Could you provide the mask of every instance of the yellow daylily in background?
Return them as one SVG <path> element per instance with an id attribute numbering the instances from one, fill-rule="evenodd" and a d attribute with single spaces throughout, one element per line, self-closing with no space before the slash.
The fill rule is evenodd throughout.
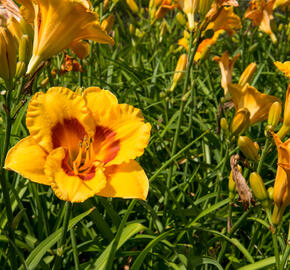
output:
<path id="1" fill-rule="evenodd" d="M 274 224 L 278 224 L 281 220 L 285 209 L 290 203 L 290 139 L 283 143 L 278 136 L 274 133 L 272 133 L 277 148 L 278 154 L 278 164 L 274 187 L 273 199 L 275 204 L 273 213 L 272 220 Z"/>
<path id="2" fill-rule="evenodd" d="M 259 26 L 260 30 L 264 32 L 269 35 L 275 44 L 277 40 L 275 35 L 272 31 L 270 24 L 270 20 L 274 19 L 272 15 L 273 11 L 273 6 L 275 2 L 275 0 L 267 0 L 269 1 L 263 0 L 252 0 L 249 4 L 249 6 L 244 16 L 249 19 L 253 22 L 254 26 Z"/>
<path id="3" fill-rule="evenodd" d="M 289 9 L 290 5 L 290 0 L 276 0 L 274 4 L 274 9 L 276 9 L 278 7 L 288 7 Z"/>
<path id="4" fill-rule="evenodd" d="M 212 29 L 215 31 L 222 29 L 226 31 L 229 35 L 233 35 L 234 34 L 236 30 L 240 29 L 242 27 L 240 17 L 234 13 L 233 7 L 223 7 L 217 18 L 208 25 L 207 30 Z"/>
<path id="5" fill-rule="evenodd" d="M 221 85 L 224 90 L 224 96 L 227 97 L 229 96 L 228 84 L 232 83 L 232 72 L 234 65 L 236 61 L 240 56 L 240 54 L 235 55 L 231 60 L 229 57 L 228 51 L 225 51 L 222 55 L 221 57 L 217 56 L 213 57 L 213 60 L 217 62 L 218 62 L 221 72 Z"/>
<path id="6" fill-rule="evenodd" d="M 41 62 L 62 51 L 63 49 L 70 48 L 78 55 L 78 51 L 82 49 L 82 40 L 92 40 L 101 43 L 114 44 L 113 40 L 100 26 L 95 12 L 90 11 L 90 3 L 86 0 L 64 0 L 60 1 L 50 0 L 18 0 L 18 2 L 24 5 L 21 8 L 23 14 L 33 14 L 34 22 L 34 34 L 33 55 L 28 65 L 27 73 L 29 74 L 34 72 Z"/>
<path id="7" fill-rule="evenodd" d="M 277 61 L 273 63 L 275 64 L 275 66 L 282 72 L 286 75 L 285 76 L 289 78 L 290 80 L 290 61 L 287 61 L 283 63 Z"/>
<path id="8" fill-rule="evenodd" d="M 94 87 L 87 88 L 82 95 L 77 94 L 66 88 L 60 87 L 53 87 L 48 90 L 46 94 L 39 92 L 33 96 L 28 106 L 26 122 L 30 135 L 19 142 L 8 152 L 5 162 L 5 168 L 14 171 L 35 182 L 51 186 L 55 193 L 60 199 L 73 202 L 82 202 L 91 196 L 98 195 L 108 197 L 137 198 L 146 199 L 148 191 L 148 180 L 142 168 L 134 159 L 142 155 L 149 140 L 151 127 L 150 123 L 144 123 L 144 119 L 140 110 L 126 104 L 118 104 L 117 98 L 109 91 Z"/>
<path id="9" fill-rule="evenodd" d="M 20 15 L 18 6 L 11 0 L 1 0 L 0 3 L 0 26 L 6 26 L 9 19 L 13 17 L 14 18 L 18 21 L 20 21 L 21 16 Z"/>
<path id="10" fill-rule="evenodd" d="M 267 119 L 270 108 L 272 104 L 276 101 L 281 101 L 277 97 L 261 93 L 255 88 L 247 83 L 244 87 L 239 85 L 228 83 L 228 89 L 230 93 L 232 100 L 234 103 L 236 111 L 242 108 L 246 108 L 250 113 L 250 126 L 257 122 L 262 121 Z"/>
<path id="11" fill-rule="evenodd" d="M 182 11 L 186 14 L 188 21 L 189 25 L 189 29 L 191 32 L 194 28 L 195 23 L 194 18 L 195 11 L 197 10 L 199 3 L 200 0 L 178 0 L 179 7 L 180 7 Z"/>

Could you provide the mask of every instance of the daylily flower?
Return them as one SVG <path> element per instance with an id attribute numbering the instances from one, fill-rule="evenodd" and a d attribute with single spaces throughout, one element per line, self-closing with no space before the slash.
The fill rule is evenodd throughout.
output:
<path id="1" fill-rule="evenodd" d="M 281 139 L 282 139 L 289 133 L 290 129 L 290 85 L 289 83 L 288 88 L 286 94 L 286 98 L 284 107 L 284 111 L 283 124 L 281 128 L 277 134 L 280 138 Z"/>
<path id="2" fill-rule="evenodd" d="M 163 18 L 169 11 L 175 9 L 177 6 L 174 0 L 150 0 L 149 5 L 149 12 L 152 25 L 155 21 L 156 20 Z"/>
<path id="3" fill-rule="evenodd" d="M 18 21 L 20 21 L 20 17 L 19 10 L 18 6 L 11 0 L 1 0 L 0 3 L 0 26 L 6 26 L 9 19 L 13 17 L 14 18 Z"/>
<path id="4" fill-rule="evenodd" d="M 195 21 L 194 20 L 195 11 L 197 10 L 199 4 L 199 0 L 178 0 L 178 2 L 179 6 L 186 15 L 188 19 L 189 26 L 189 30 L 192 31 L 194 28 Z"/>
<path id="5" fill-rule="evenodd" d="M 275 101 L 280 101 L 277 97 L 261 93 L 255 88 L 247 83 L 244 87 L 239 85 L 228 83 L 228 89 L 230 93 L 232 100 L 234 103 L 236 111 L 242 108 L 246 108 L 250 113 L 250 126 L 257 122 L 262 121 L 267 119 L 269 111 L 271 106 Z"/>
<path id="6" fill-rule="evenodd" d="M 126 104 L 118 104 L 117 98 L 109 91 L 94 87 L 87 88 L 82 95 L 73 92 L 67 88 L 59 87 L 53 87 L 48 90 L 46 94 L 39 92 L 32 97 L 27 110 L 26 122 L 30 135 L 19 142 L 8 152 L 5 162 L 5 168 L 17 172 L 31 181 L 51 186 L 55 193 L 60 199 L 73 202 L 82 202 L 88 198 L 95 195 L 110 197 L 135 198 L 146 199 L 148 191 L 148 180 L 142 168 L 134 159 L 142 155 L 148 143 L 151 127 L 149 123 L 144 124 L 144 119 L 140 110 Z"/>
<path id="7" fill-rule="evenodd" d="M 221 11 L 214 21 L 213 21 L 207 26 L 207 30 L 212 29 L 215 31 L 222 29 L 226 31 L 229 35 L 233 35 L 234 34 L 236 30 L 240 29 L 242 27 L 240 17 L 234 13 L 233 7 L 223 7 Z"/>
<path id="8" fill-rule="evenodd" d="M 276 9 L 278 7 L 288 7 L 289 9 L 290 5 L 290 0 L 276 0 L 274 4 L 274 9 Z"/>
<path id="9" fill-rule="evenodd" d="M 283 63 L 277 61 L 273 63 L 275 64 L 275 66 L 281 71 L 285 74 L 285 76 L 289 78 L 290 80 L 290 61 L 287 61 Z"/>
<path id="10" fill-rule="evenodd" d="M 221 72 L 221 85 L 224 90 L 224 96 L 227 97 L 229 96 L 228 84 L 232 83 L 232 72 L 234 65 L 236 61 L 240 56 L 240 54 L 235 55 L 232 60 L 229 57 L 228 51 L 225 51 L 222 55 L 221 57 L 217 56 L 213 57 L 213 60 L 217 62 L 218 62 Z"/>
<path id="11" fill-rule="evenodd" d="M 278 164 L 274 187 L 273 199 L 275 204 L 273 213 L 272 218 L 273 224 L 277 224 L 280 222 L 286 207 L 290 204 L 290 139 L 283 143 L 278 136 L 274 133 L 272 133 L 277 148 L 278 154 Z"/>
<path id="12" fill-rule="evenodd" d="M 269 1 L 263 0 L 252 0 L 249 4 L 249 6 L 244 16 L 252 21 L 255 27 L 259 26 L 260 30 L 264 32 L 269 35 L 275 44 L 277 40 L 275 35 L 272 31 L 271 29 L 270 22 L 273 18 L 272 14 L 273 12 L 273 6 L 275 2 L 275 0 L 267 0 Z"/>
<path id="13" fill-rule="evenodd" d="M 68 55 L 65 55 L 65 57 L 61 66 L 60 71 L 60 75 L 61 75 L 65 73 L 73 71 L 76 72 L 84 72 L 84 70 L 80 63 L 79 62 Z"/>
<path id="14" fill-rule="evenodd" d="M 29 63 L 27 73 L 29 74 L 34 72 L 41 62 L 47 59 L 65 49 L 70 47 L 78 56 L 78 52 L 82 47 L 81 40 L 92 40 L 101 43 L 114 44 L 113 39 L 107 35 L 106 31 L 102 29 L 98 22 L 96 13 L 89 10 L 91 4 L 86 0 L 64 0 L 60 1 L 50 0 L 18 0 L 18 2 L 22 4 L 21 10 L 24 18 L 34 18 L 34 34 L 33 55 Z"/>

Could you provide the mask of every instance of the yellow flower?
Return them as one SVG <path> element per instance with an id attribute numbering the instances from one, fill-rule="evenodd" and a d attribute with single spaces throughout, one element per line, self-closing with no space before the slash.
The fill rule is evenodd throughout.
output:
<path id="1" fill-rule="evenodd" d="M 241 22 L 239 16 L 234 13 L 233 8 L 234 7 L 223 7 L 221 11 L 215 20 L 208 24 L 207 31 L 208 29 L 212 29 L 215 31 L 222 29 L 226 31 L 229 35 L 233 35 L 235 32 L 235 30 L 239 29 L 242 27 Z"/>
<path id="2" fill-rule="evenodd" d="M 286 94 L 286 98 L 284 107 L 284 111 L 283 124 L 281 128 L 277 134 L 280 138 L 281 139 L 285 137 L 288 133 L 290 130 L 290 85 L 289 83 L 288 88 Z"/>
<path id="3" fill-rule="evenodd" d="M 290 61 L 287 61 L 283 63 L 277 61 L 273 63 L 275 64 L 275 66 L 281 71 L 285 74 L 285 76 L 289 78 L 290 80 Z"/>
<path id="4" fill-rule="evenodd" d="M 273 199 L 275 204 L 273 213 L 272 220 L 274 224 L 278 224 L 282 218 L 284 210 L 290 203 L 290 139 L 283 143 L 280 139 L 276 134 L 272 133 L 277 148 L 278 154 L 278 164 L 274 187 Z"/>
<path id="5" fill-rule="evenodd" d="M 277 97 L 261 93 L 255 88 L 249 85 L 248 83 L 243 87 L 239 85 L 229 83 L 228 87 L 230 94 L 235 106 L 236 111 L 242 108 L 246 108 L 250 113 L 250 125 L 260 121 L 267 120 L 268 115 L 271 105 L 275 102 L 280 100 Z"/>
<path id="6" fill-rule="evenodd" d="M 194 24 L 195 24 L 194 20 L 194 16 L 195 12 L 197 9 L 199 4 L 199 0 L 178 0 L 178 3 L 183 12 L 185 13 L 188 19 L 189 26 L 189 30 L 192 31 L 194 28 Z"/>
<path id="7" fill-rule="evenodd" d="M 175 9 L 176 7 L 174 0 L 151 0 L 149 3 L 149 11 L 151 22 L 152 23 L 156 22 L 154 21 L 163 18 L 169 11 Z"/>
<path id="8" fill-rule="evenodd" d="M 149 139 L 151 127 L 150 123 L 144 123 L 144 119 L 140 110 L 126 104 L 118 104 L 117 98 L 109 91 L 94 87 L 87 88 L 82 95 L 73 92 L 67 88 L 59 87 L 53 87 L 48 90 L 46 94 L 39 92 L 33 96 L 28 106 L 26 122 L 30 135 L 19 142 L 8 152 L 5 163 L 5 168 L 14 171 L 35 182 L 51 186 L 55 193 L 60 199 L 75 202 L 82 202 L 88 198 L 95 195 L 110 197 L 135 198 L 146 199 L 148 191 L 148 180 L 142 168 L 134 159 L 142 155 Z"/>
<path id="9" fill-rule="evenodd" d="M 290 5 L 290 0 L 276 0 L 274 4 L 274 9 L 276 9 L 276 8 L 281 6 L 282 7 L 288 7 L 289 9 Z"/>
<path id="10" fill-rule="evenodd" d="M 218 62 L 221 72 L 221 77 L 222 75 L 221 81 L 221 85 L 224 90 L 224 96 L 227 97 L 229 96 L 228 83 L 229 85 L 232 81 L 232 71 L 235 63 L 238 58 L 239 58 L 240 54 L 238 54 L 231 59 L 230 60 L 229 55 L 227 51 L 225 51 L 222 55 L 221 57 L 217 56 L 213 57 L 213 60 L 217 62 Z"/>
<path id="11" fill-rule="evenodd" d="M 254 26 L 259 26 L 260 30 L 264 32 L 269 35 L 275 44 L 277 40 L 275 35 L 274 34 L 271 29 L 270 20 L 274 19 L 272 15 L 273 11 L 273 6 L 275 2 L 275 0 L 267 0 L 269 1 L 263 0 L 252 0 L 249 4 L 249 6 L 244 16 L 249 19 L 253 22 Z"/>
<path id="12" fill-rule="evenodd" d="M 115 44 L 114 43 L 113 39 L 107 35 L 106 31 L 102 29 L 98 22 L 96 13 L 91 11 L 89 1 L 85 0 L 64 0 L 60 1 L 50 0 L 19 0 L 17 1 L 23 5 L 20 10 L 25 18 L 29 19 L 34 18 L 34 34 L 33 55 L 29 63 L 27 73 L 29 74 L 34 72 L 41 62 L 67 48 L 71 48 L 77 55 L 82 46 L 81 40 L 92 40 L 101 43 Z"/>
<path id="13" fill-rule="evenodd" d="M 0 26 L 6 26 L 9 19 L 13 17 L 14 18 L 18 21 L 20 21 L 20 17 L 19 10 L 18 6 L 11 0 L 1 0 L 0 3 Z"/>

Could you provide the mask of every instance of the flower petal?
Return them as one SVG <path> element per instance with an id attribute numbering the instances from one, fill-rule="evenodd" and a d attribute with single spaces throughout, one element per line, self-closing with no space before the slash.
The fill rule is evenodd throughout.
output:
<path id="1" fill-rule="evenodd" d="M 65 147 L 76 146 L 86 133 L 89 136 L 93 136 L 95 128 L 94 120 L 86 106 L 84 99 L 79 95 L 66 88 L 60 87 L 53 87 L 48 90 L 46 94 L 39 92 L 33 96 L 29 104 L 27 112 L 26 123 L 31 135 L 36 141 L 40 145 L 49 152 L 53 149 L 61 146 Z"/>
<path id="2" fill-rule="evenodd" d="M 123 163 L 118 165 L 111 166 L 106 168 L 105 173 L 107 177 L 107 183 L 105 187 L 96 194 L 97 195 L 107 197 L 135 198 L 145 200 L 148 194 L 149 184 L 148 179 L 144 171 L 140 165 L 136 161 L 132 160 L 128 163 Z"/>
<path id="3" fill-rule="evenodd" d="M 69 46 L 77 56 L 81 59 L 82 59 L 86 58 L 89 54 L 90 50 L 90 46 L 88 42 L 84 41 L 78 41 L 73 43 Z"/>
<path id="4" fill-rule="evenodd" d="M 83 180 L 79 177 L 74 175 L 70 175 L 64 170 L 63 165 L 63 161 L 66 155 L 65 149 L 60 147 L 52 151 L 47 158 L 47 161 L 45 165 L 45 172 L 47 176 L 51 182 L 51 186 L 55 193 L 57 197 L 63 200 L 74 202 L 83 202 L 88 198 L 94 196 L 98 192 L 105 186 L 106 182 L 106 178 L 103 172 L 102 168 L 95 168 L 92 178 Z"/>
<path id="5" fill-rule="evenodd" d="M 20 174 L 24 177 L 30 179 L 31 181 L 47 185 L 50 185 L 50 181 L 46 176 L 44 172 L 44 166 L 46 161 L 47 155 L 46 151 L 40 146 L 36 142 L 30 135 L 20 141 L 13 147 L 9 151 L 6 157 L 4 169 L 12 170 Z"/>

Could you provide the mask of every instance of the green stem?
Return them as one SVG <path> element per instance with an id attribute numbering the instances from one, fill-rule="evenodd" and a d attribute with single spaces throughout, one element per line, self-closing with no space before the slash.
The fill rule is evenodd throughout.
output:
<path id="1" fill-rule="evenodd" d="M 53 270 L 57 270 L 60 269 L 61 264 L 61 260 L 64 248 L 65 238 L 66 240 L 66 234 L 68 229 L 68 225 L 71 211 L 72 205 L 71 203 L 67 201 L 65 204 L 65 213 L 63 222 L 61 239 L 59 243 L 58 242 L 57 255 L 53 268 Z"/>
<path id="2" fill-rule="evenodd" d="M 75 266 L 75 270 L 79 270 L 80 268 L 78 254 L 78 252 L 76 240 L 75 233 L 73 228 L 71 228 L 70 231 L 71 240 L 73 251 L 74 262 Z"/>
<path id="3" fill-rule="evenodd" d="M 260 174 L 262 169 L 263 164 L 268 152 L 268 150 L 271 144 L 269 137 L 267 137 L 266 140 L 264 148 L 262 152 L 261 158 L 260 158 L 257 169 L 257 173 Z"/>
<path id="4" fill-rule="evenodd" d="M 286 245 L 287 243 L 287 245 L 282 258 L 280 266 L 280 270 L 283 270 L 285 265 L 287 265 L 287 261 L 289 260 L 290 248 L 290 223 L 289 221 L 288 237 Z"/>
<path id="5" fill-rule="evenodd" d="M 275 225 L 273 225 L 272 221 L 271 212 L 270 208 L 266 208 L 268 209 L 265 209 L 269 223 L 272 229 L 271 228 L 272 239 L 274 250 L 275 259 L 276 263 L 276 269 L 280 269 L 280 261 L 279 250 L 277 238 L 277 230 Z"/>
<path id="6" fill-rule="evenodd" d="M 193 47 L 192 48 L 193 42 L 193 32 L 191 32 L 190 36 L 190 40 L 188 54 L 188 62 L 184 84 L 179 112 L 179 116 L 176 129 L 172 147 L 171 156 L 172 156 L 176 153 L 177 143 L 179 136 L 181 124 L 185 103 L 186 100 L 182 99 L 185 94 L 187 90 L 189 82 L 190 72 L 193 61 L 194 56 L 197 50 L 201 33 L 200 29 L 197 33 L 197 35 L 196 40 Z M 171 183 L 171 178 L 172 178 L 174 163 L 170 168 L 168 176 L 166 185 L 168 189 L 170 189 Z M 167 207 L 168 199 L 168 194 L 167 192 L 165 193 L 164 204 L 165 208 Z M 166 215 L 163 216 L 166 218 Z"/>
<path id="7" fill-rule="evenodd" d="M 11 225 L 13 221 L 13 214 L 12 210 L 10 197 L 8 187 L 8 180 L 6 176 L 7 176 L 4 169 L 5 158 L 9 148 L 10 138 L 12 125 L 12 121 L 10 113 L 11 105 L 11 95 L 12 89 L 7 89 L 7 93 L 5 102 L 6 108 L 6 116 L 5 129 L 6 127 L 4 141 L 3 155 L 1 160 L 0 177 L 1 187 L 3 192 L 4 202 L 5 205 L 8 222 L 8 235 L 12 243 L 14 243 L 14 232 L 12 229 Z M 12 268 L 13 268 L 15 260 L 15 257 L 11 249 L 9 249 L 9 257 Z"/>

